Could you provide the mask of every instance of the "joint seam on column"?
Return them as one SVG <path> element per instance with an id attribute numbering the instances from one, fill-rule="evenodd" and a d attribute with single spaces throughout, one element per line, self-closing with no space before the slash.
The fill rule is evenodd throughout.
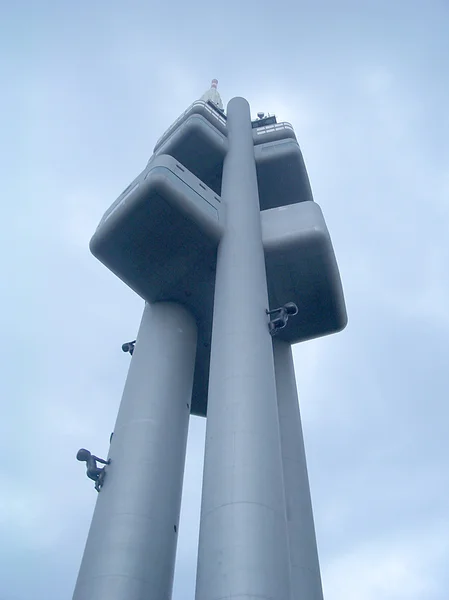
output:
<path id="1" fill-rule="evenodd" d="M 154 521 L 158 521 L 158 519 L 143 514 L 130 512 L 112 512 L 110 516 L 113 518 L 119 516 L 131 516 L 140 518 L 145 519 L 151 522 Z M 176 521 L 178 518 L 177 516 Z"/>
<path id="2" fill-rule="evenodd" d="M 224 507 L 232 505 L 238 505 L 245 504 L 261 506 L 269 510 L 277 515 L 283 519 L 284 519 L 284 514 L 282 510 L 279 511 L 265 504 L 259 502 L 241 501 L 235 502 L 228 502 L 213 508 L 204 513 L 201 518 L 206 518 L 212 513 Z"/>
<path id="3" fill-rule="evenodd" d="M 137 419 L 130 421 L 123 425 L 115 429 L 114 430 L 114 434 L 118 431 L 119 431 L 128 427 L 135 424 L 142 423 L 150 423 L 158 425 L 157 424 L 156 419 L 152 419 L 148 418 L 149 419 Z"/>
<path id="4" fill-rule="evenodd" d="M 126 575 L 104 573 L 106 574 L 97 574 L 81 580 L 79 582 L 77 585 L 78 588 L 79 584 L 83 585 L 86 583 L 90 585 L 91 580 L 106 578 L 119 578 L 129 580 L 134 580 L 146 583 L 148 583 L 149 579 L 139 577 Z"/>
<path id="5" fill-rule="evenodd" d="M 217 597 L 218 598 L 214 598 L 211 600 L 232 600 L 232 598 L 261 598 L 265 600 L 274 600 L 276 599 L 272 596 L 261 595 L 249 594 L 245 593 L 244 595 L 241 594 L 229 596 L 229 595 Z"/>

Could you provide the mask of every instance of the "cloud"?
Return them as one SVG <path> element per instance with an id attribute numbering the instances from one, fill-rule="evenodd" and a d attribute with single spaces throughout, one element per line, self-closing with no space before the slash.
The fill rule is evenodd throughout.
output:
<path id="1" fill-rule="evenodd" d="M 448 522 L 434 524 L 430 530 L 418 531 L 403 535 L 398 539 L 393 536 L 386 536 L 382 539 L 373 539 L 354 546 L 348 551 L 330 561 L 324 570 L 325 594 L 328 600 L 394 600 L 416 600 L 440 598 L 437 579 L 444 567 L 445 558 L 449 550 L 448 539 Z"/>

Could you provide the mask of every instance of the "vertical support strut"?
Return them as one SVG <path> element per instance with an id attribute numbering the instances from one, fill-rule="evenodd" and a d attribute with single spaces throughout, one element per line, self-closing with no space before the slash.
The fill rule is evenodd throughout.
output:
<path id="1" fill-rule="evenodd" d="M 170 599 L 172 590 L 178 528 L 196 348 L 197 332 L 193 318 L 183 307 L 169 302 L 145 306 L 145 308 L 110 447 L 111 464 L 107 469 L 104 486 L 99 494 L 73 598 L 75 600 L 141 600 L 145 598 Z"/>
<path id="2" fill-rule="evenodd" d="M 285 504 L 272 342 L 268 329 L 267 315 L 268 297 L 253 141 L 249 105 L 243 98 L 234 98 L 228 105 L 227 117 L 228 137 L 228 152 L 223 163 L 222 198 L 227 208 L 225 230 L 218 250 L 212 336 L 207 425 L 196 595 L 196 600 L 214 600 L 231 597 L 235 600 L 269 599 L 286 600 L 290 597 L 288 547 L 285 513 Z"/>
<path id="3" fill-rule="evenodd" d="M 289 541 L 291 576 L 291 600 L 323 600 L 323 596 L 309 484 L 304 444 L 291 346 L 286 342 L 275 339 L 273 343 L 282 455 L 286 503 L 286 510 Z"/>

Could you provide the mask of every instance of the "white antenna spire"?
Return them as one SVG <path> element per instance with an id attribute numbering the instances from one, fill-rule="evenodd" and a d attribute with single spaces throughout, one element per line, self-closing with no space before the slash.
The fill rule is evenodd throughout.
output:
<path id="1" fill-rule="evenodd" d="M 218 109 L 223 110 L 223 104 L 219 93 L 217 89 L 218 81 L 217 79 L 213 79 L 211 83 L 211 88 L 202 95 L 200 99 L 205 102 L 209 101 L 210 102 L 215 105 Z"/>

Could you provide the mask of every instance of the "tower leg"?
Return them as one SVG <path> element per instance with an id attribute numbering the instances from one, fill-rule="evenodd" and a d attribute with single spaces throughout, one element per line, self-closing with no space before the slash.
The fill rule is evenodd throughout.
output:
<path id="1" fill-rule="evenodd" d="M 288 534 L 289 540 L 291 575 L 291 600 L 323 600 L 319 563 L 304 445 L 291 345 L 280 340 L 273 340 L 273 344 L 282 452 Z"/>
<path id="2" fill-rule="evenodd" d="M 111 463 L 106 469 L 104 486 L 99 494 L 73 598 L 75 600 L 120 600 L 167 599 L 171 598 L 187 437 L 197 338 L 196 324 L 188 312 L 181 306 L 169 303 L 146 305 L 144 312 L 123 395 L 110 448 Z"/>
<path id="3" fill-rule="evenodd" d="M 197 577 L 196 600 L 217 600 L 222 597 L 237 600 L 277 599 L 286 600 L 290 599 L 288 548 L 285 514 L 285 504 L 272 344 L 267 317 L 268 297 L 253 142 L 249 106 L 243 98 L 234 98 L 228 105 L 227 120 L 229 149 L 224 161 L 222 187 L 222 199 L 226 206 L 225 230 L 218 250 L 212 339 L 204 474 Z"/>

